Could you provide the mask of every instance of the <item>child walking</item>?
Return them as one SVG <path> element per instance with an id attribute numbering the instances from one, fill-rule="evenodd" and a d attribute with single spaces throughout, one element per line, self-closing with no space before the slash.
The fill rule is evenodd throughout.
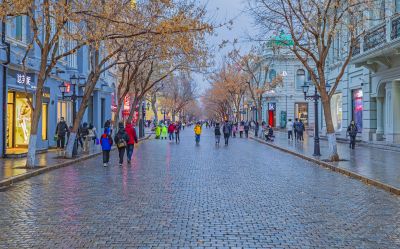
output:
<path id="1" fill-rule="evenodd" d="M 110 128 L 106 128 L 104 131 L 104 132 L 101 137 L 100 142 L 102 147 L 103 157 L 103 166 L 106 167 L 107 167 L 108 163 L 109 163 L 110 155 L 111 148 L 113 144 L 113 141 L 110 133 Z"/>

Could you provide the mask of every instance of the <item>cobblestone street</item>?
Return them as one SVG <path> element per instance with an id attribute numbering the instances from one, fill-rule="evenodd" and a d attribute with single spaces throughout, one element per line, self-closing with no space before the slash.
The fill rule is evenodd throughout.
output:
<path id="1" fill-rule="evenodd" d="M 181 133 L 181 144 L 176 144 L 168 141 L 150 140 L 139 145 L 135 150 L 132 166 L 117 167 L 117 152 L 112 153 L 112 167 L 102 168 L 101 156 L 85 161 L 81 165 L 63 168 L 26 180 L 0 192 L 0 248 L 400 248 L 400 198 L 384 191 L 322 168 L 316 165 L 250 140 L 236 138 L 230 140 L 229 146 L 216 148 L 211 130 L 204 129 L 200 145 L 195 146 L 191 128 Z"/>

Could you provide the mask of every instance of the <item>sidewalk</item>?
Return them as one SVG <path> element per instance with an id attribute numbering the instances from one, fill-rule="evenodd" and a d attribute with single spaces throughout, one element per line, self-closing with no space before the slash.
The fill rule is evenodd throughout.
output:
<path id="1" fill-rule="evenodd" d="M 305 137 L 305 141 L 301 142 L 297 142 L 287 139 L 287 134 L 283 132 L 275 132 L 275 138 L 274 142 L 264 143 L 303 158 L 307 160 L 315 162 L 323 166 L 347 175 L 392 192 L 400 194 L 400 152 L 381 149 L 368 146 L 356 146 L 356 150 L 350 150 L 348 144 L 341 143 L 337 143 L 338 151 L 340 158 L 344 161 L 336 162 L 325 162 L 328 156 L 328 142 L 325 140 L 320 140 L 321 158 L 313 157 L 314 142 L 313 137 Z M 262 141 L 260 138 L 255 140 Z"/>
<path id="2" fill-rule="evenodd" d="M 91 147 L 88 153 L 78 152 L 78 156 L 72 159 L 66 159 L 62 156 L 59 156 L 56 149 L 52 149 L 45 153 L 37 154 L 36 157 L 36 168 L 32 169 L 28 169 L 25 167 L 26 163 L 26 158 L 0 158 L 0 188 L 9 186 L 16 182 L 24 180 L 33 176 L 38 175 L 51 170 L 67 166 L 83 160 L 86 160 L 101 154 L 102 152 L 100 146 Z M 141 141 L 148 139 L 150 135 L 146 133 L 146 137 L 138 140 Z"/>

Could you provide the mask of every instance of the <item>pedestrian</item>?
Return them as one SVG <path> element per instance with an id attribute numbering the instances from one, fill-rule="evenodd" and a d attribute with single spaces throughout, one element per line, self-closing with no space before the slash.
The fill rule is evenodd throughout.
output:
<path id="1" fill-rule="evenodd" d="M 171 123 L 168 127 L 169 140 L 172 141 L 170 140 L 174 140 L 175 124 L 173 123 Z"/>
<path id="2" fill-rule="evenodd" d="M 272 126 L 268 125 L 267 129 L 266 129 L 264 134 L 265 136 L 266 141 L 272 141 L 273 143 L 274 139 L 273 130 Z"/>
<path id="3" fill-rule="evenodd" d="M 185 129 L 186 123 L 187 122 L 183 122 L 182 127 L 183 131 Z"/>
<path id="4" fill-rule="evenodd" d="M 347 133 L 350 137 L 350 142 L 349 146 L 351 149 L 355 149 L 356 137 L 358 132 L 358 128 L 357 127 L 354 120 L 353 119 L 347 129 Z"/>
<path id="5" fill-rule="evenodd" d="M 293 125 L 292 119 L 289 119 L 287 124 L 286 125 L 287 130 L 288 134 L 288 139 L 291 140 L 289 139 L 293 140 L 293 129 L 294 123 Z"/>
<path id="6" fill-rule="evenodd" d="M 299 128 L 298 127 L 298 122 L 299 124 L 298 118 L 295 118 L 295 120 L 293 124 L 294 136 L 294 137 L 297 142 L 299 138 L 298 133 Z"/>
<path id="7" fill-rule="evenodd" d="M 245 137 L 248 138 L 249 131 L 250 127 L 248 122 L 245 122 L 244 127 Z"/>
<path id="8" fill-rule="evenodd" d="M 239 126 L 239 130 L 240 138 L 242 138 L 244 130 L 244 125 L 243 121 L 241 122 L 240 122 Z"/>
<path id="9" fill-rule="evenodd" d="M 229 141 L 230 133 L 231 128 L 229 123 L 227 120 L 224 125 L 222 130 L 224 135 L 225 145 L 227 146 Z"/>
<path id="10" fill-rule="evenodd" d="M 200 141 L 200 138 L 202 130 L 200 122 L 197 122 L 197 123 L 194 128 L 195 137 L 196 145 L 198 145 Z"/>
<path id="11" fill-rule="evenodd" d="M 85 121 L 82 126 L 81 131 L 80 138 L 83 139 L 83 150 L 84 152 L 88 152 L 88 148 L 89 142 L 88 143 L 89 137 L 89 130 L 88 125 Z"/>
<path id="12" fill-rule="evenodd" d="M 104 132 L 101 137 L 100 142 L 102 148 L 103 156 L 103 166 L 106 167 L 107 167 L 110 157 L 110 153 L 113 143 L 113 141 L 111 135 L 111 129 L 108 127 L 104 129 Z"/>
<path id="13" fill-rule="evenodd" d="M 117 146 L 119 154 L 119 166 L 122 166 L 125 152 L 127 146 L 128 140 L 129 142 L 129 137 L 125 130 L 124 125 L 121 121 L 119 124 L 119 126 L 118 131 L 114 138 L 115 143 Z"/>
<path id="14" fill-rule="evenodd" d="M 259 128 L 259 124 L 256 120 L 255 125 L 255 137 L 258 137 Z"/>
<path id="15" fill-rule="evenodd" d="M 220 124 L 218 123 L 216 123 L 215 130 L 214 130 L 216 145 L 219 145 L 220 141 L 221 133 L 220 128 Z"/>
<path id="16" fill-rule="evenodd" d="M 162 128 L 160 123 L 159 125 L 156 125 L 155 131 L 156 137 L 154 138 L 159 139 L 160 139 L 161 134 L 161 130 Z"/>
<path id="17" fill-rule="evenodd" d="M 237 125 L 237 124 L 233 124 L 232 131 L 234 139 L 235 137 L 236 139 Z"/>
<path id="18" fill-rule="evenodd" d="M 161 139 L 165 139 L 166 140 L 167 138 L 168 130 L 165 124 L 162 124 L 161 131 Z"/>
<path id="19" fill-rule="evenodd" d="M 127 157 L 127 162 L 130 163 L 131 161 L 132 156 L 134 148 L 134 144 L 137 143 L 138 143 L 137 135 L 135 130 L 131 122 L 127 122 L 125 130 L 129 137 L 129 139 L 127 143 L 126 151 Z"/>
<path id="20" fill-rule="evenodd" d="M 175 141 L 176 143 L 180 143 L 180 135 L 179 137 L 180 133 L 181 126 L 178 122 L 177 125 L 175 127 L 175 132 L 174 130 L 175 134 Z"/>
<path id="21" fill-rule="evenodd" d="M 300 119 L 297 126 L 298 128 L 298 137 L 300 141 L 304 141 L 304 137 L 303 136 L 305 129 L 305 127 L 303 121 Z"/>
<path id="22" fill-rule="evenodd" d="M 66 135 L 69 131 L 68 127 L 64 119 L 64 117 L 61 117 L 59 122 L 56 127 L 56 134 L 55 134 L 57 137 L 57 148 L 60 149 L 64 149 L 65 143 L 65 137 Z"/>

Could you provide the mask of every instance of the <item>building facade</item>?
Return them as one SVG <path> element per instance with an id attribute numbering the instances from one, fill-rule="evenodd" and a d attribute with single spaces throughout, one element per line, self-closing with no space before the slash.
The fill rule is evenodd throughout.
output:
<path id="1" fill-rule="evenodd" d="M 371 27 L 359 41 L 358 45 L 354 51 L 351 63 L 347 68 L 332 101 L 331 106 L 334 120 L 337 124 L 336 130 L 338 137 L 346 138 L 346 128 L 353 119 L 359 129 L 359 138 L 366 142 L 373 142 L 382 141 L 389 144 L 400 144 L 400 20 L 400 0 L 381 0 L 376 2 L 376 8 L 368 13 L 368 27 Z M 334 42 L 329 58 L 327 78 L 332 82 L 337 75 L 341 62 L 341 49 L 334 49 L 341 47 L 343 37 L 338 36 Z"/>
<path id="2" fill-rule="evenodd" d="M 40 50 L 36 46 L 29 52 L 26 62 L 26 73 L 23 73 L 22 60 L 28 45 L 27 42 L 30 38 L 28 17 L 21 16 L 10 19 L 1 29 L 4 37 L 0 51 L 0 60 L 2 69 L 0 75 L 2 82 L 0 93 L 0 100 L 3 107 L 0 116 L 1 121 L 0 128 L 0 137 L 2 141 L 0 145 L 0 156 L 4 157 L 8 155 L 26 153 L 28 144 L 31 125 L 31 109 L 29 103 L 35 97 L 40 60 Z M 63 82 L 70 83 L 73 75 L 83 78 L 76 88 L 77 95 L 82 95 L 85 81 L 89 72 L 89 52 L 87 47 L 83 47 L 76 53 L 66 57 L 58 63 L 46 80 L 43 95 L 42 114 L 39 123 L 37 150 L 44 150 L 57 146 L 54 138 L 57 124 L 61 117 L 64 117 L 68 125 L 72 125 L 72 101 L 63 99 L 59 87 Z M 111 94 L 113 90 L 111 86 L 116 83 L 116 75 L 111 72 L 106 72 L 102 76 L 95 88 L 82 122 L 92 123 L 100 133 L 106 120 L 111 118 Z M 10 44 L 10 61 L 6 65 L 7 57 L 4 42 Z M 77 111 L 81 101 L 77 101 L 76 107 Z"/>
<path id="3" fill-rule="evenodd" d="M 282 82 L 279 86 L 263 95 L 262 108 L 262 120 L 273 127 L 278 128 L 285 128 L 286 124 L 289 119 L 294 120 L 297 118 L 303 121 L 306 128 L 310 129 L 314 127 L 314 107 L 313 103 L 305 100 L 304 97 L 301 86 L 311 81 L 309 74 L 301 62 L 292 54 L 287 51 L 283 51 L 280 56 L 275 56 L 268 50 L 264 54 L 265 62 L 270 65 L 261 68 L 268 68 L 268 72 L 262 72 L 258 71 L 257 73 L 265 78 L 266 82 L 270 82 L 279 75 L 282 77 Z M 252 120 L 257 120 L 257 112 L 254 108 L 250 108 L 250 115 Z"/>

